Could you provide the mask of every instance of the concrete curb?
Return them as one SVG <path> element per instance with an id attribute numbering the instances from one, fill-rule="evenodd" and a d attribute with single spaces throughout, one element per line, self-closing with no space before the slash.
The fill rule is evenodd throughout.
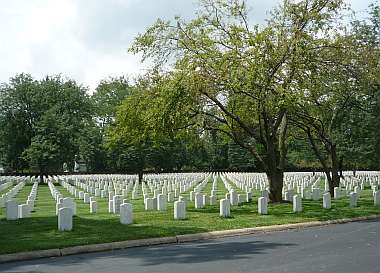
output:
<path id="1" fill-rule="evenodd" d="M 26 252 L 22 252 L 11 254 L 0 255 L 0 263 L 28 260 L 41 258 L 62 256 L 61 255 L 61 253 L 60 249 L 51 249 L 47 250 L 35 251 Z"/>
<path id="2" fill-rule="evenodd" d="M 380 215 L 372 215 L 353 218 L 348 218 L 324 221 L 317 221 L 291 224 L 267 226 L 229 230 L 215 231 L 202 233 L 181 235 L 170 237 L 155 238 L 114 242 L 109 243 L 86 245 L 70 247 L 58 249 L 52 249 L 26 252 L 22 252 L 11 254 L 0 255 L 0 263 L 30 260 L 35 259 L 57 257 L 78 254 L 108 251 L 137 247 L 170 244 L 177 244 L 181 243 L 214 239 L 227 237 L 248 235 L 282 231 L 312 227 L 340 224 L 369 220 L 380 219 Z"/>

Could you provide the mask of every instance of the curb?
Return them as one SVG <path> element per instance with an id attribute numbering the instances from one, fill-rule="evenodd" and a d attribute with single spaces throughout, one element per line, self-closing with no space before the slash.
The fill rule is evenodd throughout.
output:
<path id="1" fill-rule="evenodd" d="M 353 218 L 346 218 L 334 220 L 322 221 L 317 221 L 291 224 L 267 226 L 219 231 L 214 231 L 194 234 L 180 235 L 168 237 L 134 240 L 116 242 L 78 246 L 56 249 L 52 249 L 26 252 L 22 252 L 10 254 L 0 255 L 0 264 L 10 262 L 31 260 L 33 259 L 59 257 L 77 254 L 92 253 L 96 252 L 109 251 L 130 248 L 148 246 L 170 244 L 178 244 L 182 243 L 214 239 L 228 237 L 267 233 L 313 227 L 362 221 L 369 220 L 380 219 L 380 215 L 372 215 Z"/>

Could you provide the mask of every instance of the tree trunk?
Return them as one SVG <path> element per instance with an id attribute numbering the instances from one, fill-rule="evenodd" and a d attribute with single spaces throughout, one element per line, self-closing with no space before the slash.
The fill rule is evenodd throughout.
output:
<path id="1" fill-rule="evenodd" d="M 280 164 L 281 160 L 280 157 L 280 153 L 276 149 L 275 141 L 267 141 L 267 166 L 266 173 L 268 178 L 269 184 L 270 193 L 269 194 L 269 198 L 272 203 L 277 203 L 282 202 L 282 196 L 283 180 L 284 174 Z M 274 139 L 269 139 L 272 140 Z"/>
<path id="2" fill-rule="evenodd" d="M 344 158 L 345 157 L 341 156 L 339 162 L 339 172 L 340 178 L 344 178 L 343 171 L 343 162 Z"/>
<path id="3" fill-rule="evenodd" d="M 40 165 L 38 169 L 39 169 L 39 184 L 43 184 L 44 180 L 44 167 Z"/>
<path id="4" fill-rule="evenodd" d="M 334 144 L 332 144 L 330 148 L 330 152 L 331 168 L 331 172 L 332 176 L 330 181 L 329 182 L 329 190 L 331 195 L 334 196 L 334 188 L 339 186 L 340 181 L 339 170 L 339 164 L 336 152 L 336 145 Z"/>
<path id="5" fill-rule="evenodd" d="M 140 170 L 138 173 L 138 178 L 139 184 L 141 184 L 143 180 L 143 170 Z"/>
<path id="6" fill-rule="evenodd" d="M 276 203 L 282 202 L 282 198 L 283 178 L 284 174 L 283 171 L 276 168 L 277 169 L 271 170 L 266 172 L 268 178 L 269 184 L 270 189 L 269 198 L 271 202 Z"/>
<path id="7" fill-rule="evenodd" d="M 40 172 L 39 179 L 39 181 L 40 179 L 39 184 L 43 184 L 44 180 L 44 176 L 42 172 Z"/>

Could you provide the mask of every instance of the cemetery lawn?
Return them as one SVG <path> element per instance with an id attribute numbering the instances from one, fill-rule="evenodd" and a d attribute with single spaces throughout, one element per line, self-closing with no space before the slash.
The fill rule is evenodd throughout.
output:
<path id="1" fill-rule="evenodd" d="M 51 196 L 47 184 L 39 185 L 35 208 L 31 218 L 14 221 L 5 221 L 5 208 L 0 208 L 0 254 L 37 250 L 119 241 L 170 236 L 211 231 L 284 224 L 355 217 L 373 215 L 380 215 L 380 206 L 374 206 L 371 189 L 367 189 L 361 193 L 357 208 L 348 208 L 349 201 L 347 197 L 337 200 L 332 200 L 332 209 L 326 210 L 322 208 L 322 200 L 318 201 L 303 200 L 303 206 L 304 212 L 296 214 L 292 212 L 292 204 L 269 204 L 268 215 L 263 216 L 257 214 L 257 200 L 258 192 L 254 192 L 253 202 L 231 208 L 231 218 L 225 219 L 219 217 L 219 200 L 224 197 L 226 191 L 221 181 L 218 181 L 217 206 L 208 206 L 203 209 L 195 209 L 193 202 L 187 202 L 187 220 L 177 221 L 173 219 L 173 203 L 168 203 L 168 212 L 145 211 L 142 199 L 132 200 L 134 217 L 134 224 L 129 226 L 121 225 L 117 215 L 109 214 L 107 199 L 97 198 L 98 204 L 98 214 L 89 214 L 89 204 L 84 204 L 82 200 L 76 199 L 77 205 L 77 214 L 73 221 L 73 230 L 69 232 L 58 232 L 57 227 L 57 218 L 55 214 L 55 201 Z M 25 203 L 32 186 L 26 185 L 15 198 L 21 203 Z M 72 197 L 62 186 L 56 184 L 57 189 L 66 197 Z M 205 193 L 210 194 L 210 181 L 204 189 Z M 183 195 L 189 200 L 189 194 Z"/>

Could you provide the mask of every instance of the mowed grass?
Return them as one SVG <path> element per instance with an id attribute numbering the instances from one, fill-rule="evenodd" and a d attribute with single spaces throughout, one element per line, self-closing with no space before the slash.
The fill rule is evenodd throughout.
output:
<path id="1" fill-rule="evenodd" d="M 151 211 L 144 211 L 143 199 L 132 200 L 134 217 L 134 224 L 126 226 L 119 223 L 119 215 L 108 214 L 108 199 L 97 198 L 98 204 L 98 213 L 90 215 L 89 204 L 84 204 L 82 200 L 76 199 L 77 207 L 77 216 L 74 217 L 73 230 L 69 232 L 58 232 L 57 227 L 57 217 L 55 213 L 55 203 L 46 184 L 39 185 L 35 208 L 31 218 L 8 222 L 5 218 L 5 208 L 0 208 L 0 254 L 65 247 L 79 245 L 148 238 L 160 237 L 220 230 L 304 222 L 319 220 L 326 220 L 380 214 L 380 206 L 374 206 L 371 190 L 367 189 L 361 193 L 357 208 L 349 208 L 349 201 L 347 197 L 332 201 L 332 209 L 326 210 L 322 208 L 322 200 L 318 201 L 303 200 L 304 212 L 296 214 L 292 212 L 292 204 L 269 204 L 269 215 L 261 215 L 257 214 L 257 200 L 258 192 L 254 192 L 253 202 L 231 208 L 231 218 L 225 219 L 219 217 L 219 200 L 224 197 L 226 190 L 220 178 L 217 185 L 217 191 L 218 200 L 215 206 L 207 206 L 203 209 L 195 209 L 193 202 L 189 202 L 189 193 L 181 194 L 187 198 L 187 219 L 182 221 L 174 220 L 173 213 L 173 203 L 169 203 L 167 212 Z M 15 198 L 21 203 L 25 203 L 32 186 L 27 184 Z M 211 178 L 202 192 L 210 195 L 212 183 Z M 56 184 L 57 189 L 66 197 L 72 197 L 64 188 Z M 131 199 L 130 193 L 127 198 Z"/>

